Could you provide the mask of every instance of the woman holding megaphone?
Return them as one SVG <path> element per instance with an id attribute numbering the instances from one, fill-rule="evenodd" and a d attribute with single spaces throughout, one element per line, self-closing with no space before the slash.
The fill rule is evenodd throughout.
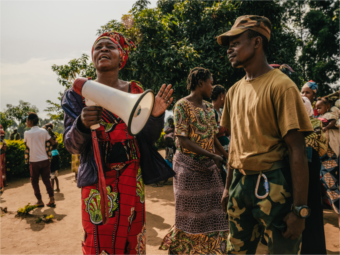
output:
<path id="1" fill-rule="evenodd" d="M 130 120 L 146 113 L 145 107 L 132 107 L 135 112 L 127 118 L 118 114 L 126 115 L 123 110 L 117 111 L 121 105 L 116 103 L 127 95 L 143 93 L 143 89 L 138 82 L 133 81 L 129 82 L 118 79 L 119 70 L 123 68 L 128 58 L 130 50 L 135 47 L 132 41 L 117 32 L 105 32 L 95 42 L 92 49 L 92 59 L 97 75 L 96 81 L 75 81 L 74 87 L 66 91 L 62 98 L 62 106 L 65 112 L 64 117 L 65 130 L 64 135 L 64 145 L 71 154 L 80 154 L 80 165 L 78 171 L 77 186 L 81 187 L 83 235 L 82 245 L 84 254 L 145 254 L 146 239 L 145 232 L 145 208 L 144 179 L 147 184 L 174 176 L 173 172 L 151 147 L 158 140 L 164 125 L 164 112 L 173 101 L 171 85 L 163 85 L 154 99 L 154 107 L 148 110 L 151 114 L 141 132 L 135 135 L 130 126 L 135 124 Z M 106 105 L 101 102 L 95 102 L 97 105 L 91 105 L 87 97 L 96 94 L 96 90 L 112 92 L 116 97 L 115 102 L 110 104 L 116 106 L 111 111 L 98 105 Z M 150 174 L 151 169 L 158 171 Z M 129 119 L 127 124 L 123 119 Z"/>

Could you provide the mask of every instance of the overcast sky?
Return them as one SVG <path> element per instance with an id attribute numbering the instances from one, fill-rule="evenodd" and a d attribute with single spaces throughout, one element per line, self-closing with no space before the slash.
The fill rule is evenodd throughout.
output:
<path id="1" fill-rule="evenodd" d="M 1 53 L 0 57 L 1 71 L 1 100 L 0 111 L 4 110 L 7 104 L 19 105 L 19 100 L 26 101 L 38 107 L 39 111 L 39 117 L 46 118 L 47 114 L 44 110 L 48 106 L 46 100 L 57 102 L 58 92 L 65 90 L 57 81 L 57 76 L 50 67 L 54 64 L 60 65 L 67 64 L 71 59 L 80 57 L 83 52 L 89 55 L 98 29 L 112 19 L 120 20 L 123 14 L 127 14 L 135 1 L 124 0 L 94 1 L 17 1 L 13 0 L 7 1 L 1 0 Z M 156 6 L 156 0 L 150 0 L 149 9 Z"/>

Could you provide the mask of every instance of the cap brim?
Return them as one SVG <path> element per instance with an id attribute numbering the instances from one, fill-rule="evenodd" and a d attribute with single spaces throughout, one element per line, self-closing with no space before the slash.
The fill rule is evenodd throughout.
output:
<path id="1" fill-rule="evenodd" d="M 222 46 L 227 46 L 229 45 L 229 41 L 228 39 L 229 37 L 239 35 L 249 29 L 247 28 L 236 28 L 231 30 L 230 30 L 217 37 L 217 42 Z"/>

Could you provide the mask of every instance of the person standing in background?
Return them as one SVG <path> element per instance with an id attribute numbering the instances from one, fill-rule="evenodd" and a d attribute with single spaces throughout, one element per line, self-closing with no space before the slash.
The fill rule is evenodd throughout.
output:
<path id="1" fill-rule="evenodd" d="M 215 150 L 219 151 L 221 155 L 227 156 L 225 151 L 216 136 L 218 130 L 214 110 L 212 104 L 203 99 L 211 97 L 213 80 L 212 75 L 209 70 L 201 67 L 196 67 L 191 70 L 187 80 L 187 89 L 191 91 L 190 95 L 181 99 L 176 103 L 174 112 L 175 122 L 175 131 L 177 152 L 174 157 L 173 164 L 176 175 L 173 182 L 175 201 L 175 224 L 164 238 L 159 250 L 169 250 L 169 254 L 224 254 L 226 251 L 228 232 L 229 233 L 228 221 L 225 220 L 226 216 L 221 207 L 220 202 L 223 191 L 223 183 L 221 177 L 220 170 L 225 163 L 222 157 L 215 154 Z"/>
<path id="2" fill-rule="evenodd" d="M 39 176 L 41 175 L 44 184 L 49 195 L 50 199 L 49 203 L 45 205 L 51 207 L 55 207 L 54 193 L 52 187 L 50 180 L 50 163 L 48 153 L 48 147 L 46 151 L 46 141 L 53 145 L 56 143 L 55 138 L 51 137 L 48 132 L 44 129 L 38 127 L 39 119 L 37 114 L 31 111 L 28 115 L 26 124 L 28 128 L 32 128 L 24 133 L 24 139 L 25 145 L 29 153 L 28 160 L 29 158 L 30 166 L 31 181 L 34 191 L 35 195 L 38 201 L 36 202 L 37 207 L 44 207 L 40 191 L 39 184 Z"/>
<path id="3" fill-rule="evenodd" d="M 11 133 L 10 138 L 10 140 L 20 140 L 21 138 L 20 134 L 17 132 L 17 128 L 16 127 L 13 129 L 13 133 Z"/>
<path id="4" fill-rule="evenodd" d="M 58 176 L 58 170 L 60 170 L 60 166 L 59 153 L 57 149 L 58 147 L 58 143 L 56 135 L 53 132 L 53 123 L 48 123 L 43 126 L 43 128 L 47 130 L 49 134 L 56 142 L 53 146 L 52 144 L 52 148 L 51 155 L 52 153 L 51 166 L 51 177 L 50 175 L 51 181 L 52 189 L 54 189 L 54 181 L 56 184 L 56 189 L 53 191 L 60 192 Z"/>

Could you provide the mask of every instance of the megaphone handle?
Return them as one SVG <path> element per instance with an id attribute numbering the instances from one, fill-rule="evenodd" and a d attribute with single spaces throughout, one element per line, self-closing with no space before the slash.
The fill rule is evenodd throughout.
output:
<path id="1" fill-rule="evenodd" d="M 96 124 L 91 126 L 91 130 L 95 130 L 99 128 L 100 126 L 100 124 Z"/>

